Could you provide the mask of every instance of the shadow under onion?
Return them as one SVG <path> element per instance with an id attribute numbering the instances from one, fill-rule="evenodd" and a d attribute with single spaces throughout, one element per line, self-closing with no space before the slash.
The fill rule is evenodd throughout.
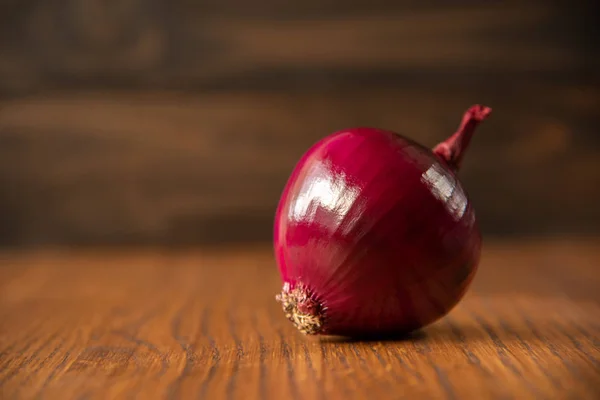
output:
<path id="1" fill-rule="evenodd" d="M 391 342 L 420 341 L 427 339 L 427 334 L 425 330 L 418 330 L 409 333 L 395 334 L 364 335 L 348 337 L 346 336 L 320 336 L 319 339 L 322 343 L 361 343 L 384 342 L 388 343 Z"/>

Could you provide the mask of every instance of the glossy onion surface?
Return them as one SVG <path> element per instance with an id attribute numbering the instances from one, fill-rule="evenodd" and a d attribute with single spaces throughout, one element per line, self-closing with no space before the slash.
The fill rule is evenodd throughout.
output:
<path id="1" fill-rule="evenodd" d="M 462 298 L 476 270 L 480 255 L 481 239 L 472 205 L 455 173 L 474 127 L 490 113 L 489 108 L 474 106 L 465 115 L 459 132 L 436 147 L 435 152 L 393 132 L 371 128 L 361 128 L 339 131 L 321 140 L 306 152 L 294 169 L 281 197 L 275 220 L 274 237 L 275 254 L 283 282 L 283 293 L 278 296 L 286 315 L 303 333 L 357 336 L 408 332 L 428 324 L 445 315 Z"/>

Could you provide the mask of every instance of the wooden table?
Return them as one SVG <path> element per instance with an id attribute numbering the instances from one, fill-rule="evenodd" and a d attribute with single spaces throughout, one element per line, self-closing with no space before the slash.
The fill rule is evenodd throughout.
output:
<path id="1" fill-rule="evenodd" d="M 405 340 L 358 342 L 302 336 L 287 322 L 274 298 L 281 285 L 268 247 L 232 250 L 58 251 L 2 253 L 0 257 L 0 399 L 93 399 L 133 398 L 204 399 L 349 399 L 353 398 L 386 399 L 488 399 L 600 399 L 600 242 L 596 240 L 559 240 L 550 242 L 487 243 L 478 275 L 466 299 L 446 318 Z"/>

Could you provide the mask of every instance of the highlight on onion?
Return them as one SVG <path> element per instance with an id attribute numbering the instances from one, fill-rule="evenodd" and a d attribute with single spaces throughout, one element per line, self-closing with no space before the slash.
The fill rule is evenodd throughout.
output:
<path id="1" fill-rule="evenodd" d="M 283 284 L 282 293 L 277 296 L 286 316 L 302 333 L 350 336 L 369 336 L 407 333 L 425 326 L 446 315 L 463 297 L 476 271 L 480 257 L 481 239 L 472 204 L 456 175 L 476 126 L 492 112 L 489 107 L 474 105 L 465 113 L 457 132 L 431 150 L 394 132 L 372 128 L 359 128 L 340 131 L 323 138 L 306 152 L 295 167 L 286 185 L 277 208 L 274 230 L 274 250 Z"/>

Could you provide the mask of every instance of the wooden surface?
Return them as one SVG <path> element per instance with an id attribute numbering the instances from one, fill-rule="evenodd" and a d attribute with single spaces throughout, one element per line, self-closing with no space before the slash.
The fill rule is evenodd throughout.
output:
<path id="1" fill-rule="evenodd" d="M 462 303 L 445 319 L 408 338 L 384 341 L 354 342 L 331 338 L 307 338 L 298 333 L 285 319 L 273 295 L 279 291 L 279 280 L 268 248 L 252 249 L 197 251 L 166 250 L 142 251 L 62 251 L 1 254 L 0 263 L 0 399 L 86 399 L 151 398 L 186 399 L 349 399 L 354 398 L 403 399 L 597 399 L 600 395 L 600 240 L 552 242 L 488 243 L 473 287 Z"/>

